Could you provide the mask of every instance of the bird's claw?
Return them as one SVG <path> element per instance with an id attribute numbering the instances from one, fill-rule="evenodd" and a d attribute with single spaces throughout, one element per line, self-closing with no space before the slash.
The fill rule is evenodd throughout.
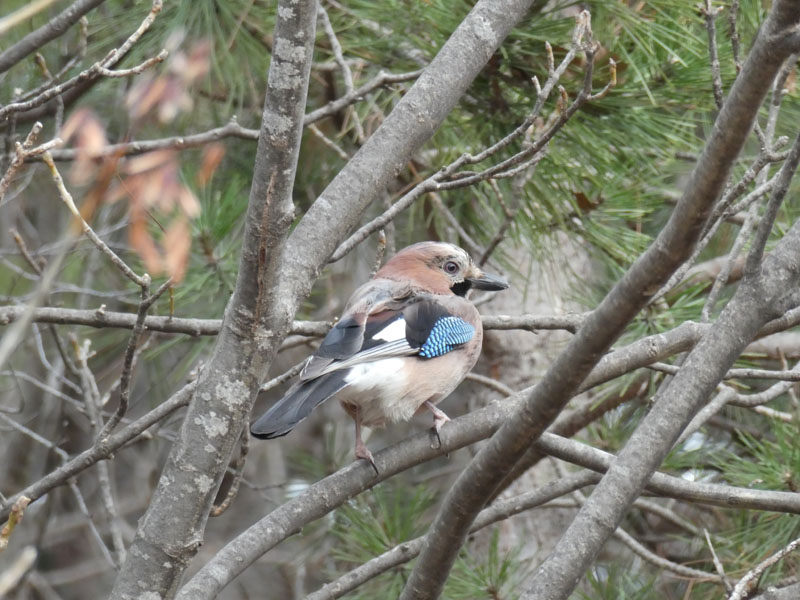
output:
<path id="1" fill-rule="evenodd" d="M 437 408 L 431 402 L 425 402 L 433 415 L 433 429 L 438 442 L 438 448 L 442 447 L 440 432 L 443 425 L 451 420 L 444 412 Z"/>
<path id="2" fill-rule="evenodd" d="M 374 470 L 377 477 L 379 474 L 379 472 L 375 462 L 372 454 L 363 442 L 356 444 L 355 450 L 355 454 L 356 458 L 368 461 Z"/>

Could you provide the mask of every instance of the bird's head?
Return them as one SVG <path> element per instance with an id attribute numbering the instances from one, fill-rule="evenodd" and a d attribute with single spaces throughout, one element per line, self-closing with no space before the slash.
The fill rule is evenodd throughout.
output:
<path id="1" fill-rule="evenodd" d="M 463 297 L 471 288 L 496 291 L 508 288 L 508 283 L 501 278 L 484 273 L 473 261 L 465 250 L 452 244 L 441 242 L 422 242 L 404 248 L 393 257 L 376 273 L 375 277 L 409 282 L 415 286 L 437 294 L 452 293 Z"/>

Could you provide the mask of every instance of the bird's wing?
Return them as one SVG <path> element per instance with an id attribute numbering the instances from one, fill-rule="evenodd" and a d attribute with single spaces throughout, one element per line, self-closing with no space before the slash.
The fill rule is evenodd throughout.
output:
<path id="1" fill-rule="evenodd" d="M 348 376 L 350 367 L 386 358 L 416 355 L 426 360 L 440 356 L 468 342 L 475 334 L 474 326 L 451 313 L 435 296 L 426 294 L 410 294 L 404 297 L 380 293 L 369 301 L 354 304 L 357 310 L 348 311 L 326 337 L 318 350 L 307 364 L 299 380 L 285 395 L 251 426 L 251 434 L 261 438 L 272 438 L 284 435 L 310 414 L 314 408 L 349 385 Z"/>
<path id="2" fill-rule="evenodd" d="M 469 341 L 474 335 L 475 329 L 471 324 L 452 314 L 433 295 L 417 294 L 400 301 L 396 299 L 374 306 L 378 309 L 360 318 L 358 313 L 349 315 L 338 322 L 304 369 L 301 380 L 308 381 L 326 374 L 359 364 L 387 358 L 418 355 L 424 358 L 434 358 L 444 354 Z"/>

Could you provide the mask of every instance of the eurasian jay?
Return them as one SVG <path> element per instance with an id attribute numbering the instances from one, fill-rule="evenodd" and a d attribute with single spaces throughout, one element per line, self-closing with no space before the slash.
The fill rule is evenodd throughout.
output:
<path id="1" fill-rule="evenodd" d="M 355 456 L 370 462 L 377 473 L 374 459 L 361 438 L 361 426 L 382 427 L 388 422 L 406 421 L 426 408 L 431 411 L 437 437 L 443 424 L 451 419 L 435 405 L 453 391 L 475 364 L 480 353 L 483 333 L 480 314 L 465 296 L 469 289 L 502 290 L 509 286 L 504 280 L 483 273 L 464 250 L 450 243 L 422 242 L 401 250 L 382 267 L 371 280 L 357 289 L 348 301 L 344 313 L 303 368 L 298 380 L 276 404 L 252 424 L 250 433 L 257 438 L 270 439 L 287 434 L 324 401 L 335 396 L 354 421 L 356 430 Z"/>

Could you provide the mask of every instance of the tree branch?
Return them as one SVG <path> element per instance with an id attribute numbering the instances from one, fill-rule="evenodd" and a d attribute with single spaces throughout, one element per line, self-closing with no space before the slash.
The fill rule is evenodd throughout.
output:
<path id="1" fill-rule="evenodd" d="M 786 35 L 800 18 L 800 8 L 789 2 L 777 2 L 759 35 L 744 67 L 732 89 L 676 209 L 654 243 L 639 258 L 585 322 L 527 399 L 523 406 L 481 450 L 451 488 L 427 536 L 427 542 L 401 596 L 404 600 L 426 600 L 438 597 L 472 521 L 534 439 L 544 431 L 570 399 L 582 381 L 629 322 L 690 254 L 705 225 L 714 203 L 720 195 L 772 81 L 791 50 L 776 42 Z M 568 566 L 559 556 L 558 567 L 535 579 L 536 593 L 542 598 L 562 598 L 569 594 L 587 567 L 584 557 L 592 558 L 600 544 L 587 545 L 585 537 L 580 541 L 588 551 L 570 553 Z M 616 521 L 608 531 L 603 528 L 602 541 L 616 529 Z"/>
<path id="2" fill-rule="evenodd" d="M 556 499 L 568 493 L 599 481 L 599 475 L 585 471 L 561 478 L 519 495 L 510 498 L 498 500 L 479 514 L 469 532 L 473 533 L 499 521 L 539 506 Z M 307 596 L 305 600 L 332 600 L 339 598 L 375 577 L 416 557 L 423 547 L 424 536 L 406 541 L 346 573 Z"/>
<path id="3" fill-rule="evenodd" d="M 94 81 L 102 76 L 102 70 L 115 66 L 150 27 L 163 7 L 163 0 L 153 0 L 152 8 L 140 25 L 125 41 L 118 49 L 114 49 L 103 58 L 88 69 L 80 73 L 74 77 L 62 83 L 46 89 L 38 95 L 26 101 L 13 103 L 0 107 L 0 121 L 7 119 L 9 115 L 32 109 L 44 104 L 53 98 L 61 95 L 67 91 Z"/>
<path id="4" fill-rule="evenodd" d="M 796 222 L 760 267 L 749 272 L 716 323 L 689 355 L 678 373 L 656 398 L 654 407 L 635 431 L 619 456 L 548 558 L 540 565 L 530 582 L 526 598 L 562 599 L 568 596 L 607 539 L 613 532 L 680 435 L 739 355 L 771 315 L 779 311 L 787 293 L 800 283 L 800 268 L 795 259 L 800 251 L 800 222 Z M 784 56 L 775 56 L 776 39 L 784 27 L 793 28 L 800 20 L 800 5 L 779 2 L 768 19 L 721 114 L 725 113 L 736 94 L 738 85 L 764 66 L 764 62 L 753 62 L 769 54 L 783 62 Z M 762 246 L 755 244 L 750 256 L 760 256 Z M 794 167 L 788 160 L 784 167 L 793 171 L 798 162 L 794 160 Z M 779 16 L 790 4 L 792 14 Z M 772 197 L 770 205 L 779 205 L 780 199 Z"/>
<path id="5" fill-rule="evenodd" d="M 315 34 L 316 0 L 281 0 L 278 4 L 273 49 L 235 291 L 227 307 L 212 356 L 199 375 L 197 389 L 155 491 L 110 596 L 114 600 L 149 595 L 166 598 L 173 597 L 187 564 L 200 546 L 213 500 L 256 396 L 261 377 L 290 328 L 293 310 L 288 310 L 276 284 L 282 273 L 285 240 L 294 216 L 292 194 L 302 131 Z"/>
<path id="6" fill-rule="evenodd" d="M 187 405 L 195 388 L 194 384 L 190 384 L 175 393 L 172 397 L 155 408 L 145 415 L 116 433 L 103 440 L 99 440 L 90 448 L 66 462 L 63 465 L 10 498 L 0 506 L 0 521 L 7 518 L 11 507 L 16 500 L 23 496 L 28 496 L 33 501 L 41 497 L 54 488 L 64 484 L 73 477 L 101 460 L 109 458 L 117 450 L 134 439 L 153 425 L 170 415 L 177 409 Z"/>
<path id="7" fill-rule="evenodd" d="M 31 319 L 33 322 L 80 325 L 98 328 L 113 328 L 134 329 L 138 314 L 108 311 L 103 307 L 93 310 L 86 310 L 56 307 L 41 307 L 33 310 Z M 552 316 L 546 315 L 485 315 L 482 317 L 484 330 L 508 330 L 519 329 L 533 332 L 541 330 L 559 330 L 576 331 L 583 318 L 583 315 Z M 222 319 L 206 319 L 151 315 L 145 317 L 143 325 L 145 330 L 199 336 L 213 336 L 219 334 L 222 326 Z M 290 334 L 321 337 L 326 335 L 331 326 L 329 321 L 293 321 L 289 330 Z M 18 319 L 25 313 L 26 307 L 18 306 L 0 306 L 0 325 L 6 325 Z"/>
<path id="8" fill-rule="evenodd" d="M 106 0 L 78 0 L 44 25 L 24 37 L 12 46 L 0 53 L 0 73 L 5 72 L 27 56 L 40 48 L 50 41 L 62 35 L 84 15 L 101 4 Z"/>
<path id="9" fill-rule="evenodd" d="M 419 433 L 373 454 L 380 474 L 376 477 L 372 467 L 363 461 L 358 461 L 315 483 L 299 496 L 280 506 L 229 542 L 184 585 L 178 596 L 178 600 L 198 600 L 215 598 L 223 588 L 257 559 L 285 539 L 299 532 L 306 525 L 324 516 L 354 496 L 415 465 L 452 452 L 486 438 L 512 417 L 524 402 L 530 389 L 453 420 L 441 429 L 441 446 L 431 443 L 431 431 Z M 787 512 L 800 515 L 800 495 L 788 492 L 769 491 L 690 481 L 656 472 L 648 486 L 650 492 L 662 496 L 725 507 Z M 538 451 L 598 472 L 605 472 L 613 462 L 614 456 L 578 442 L 547 433 L 535 443 Z"/>

